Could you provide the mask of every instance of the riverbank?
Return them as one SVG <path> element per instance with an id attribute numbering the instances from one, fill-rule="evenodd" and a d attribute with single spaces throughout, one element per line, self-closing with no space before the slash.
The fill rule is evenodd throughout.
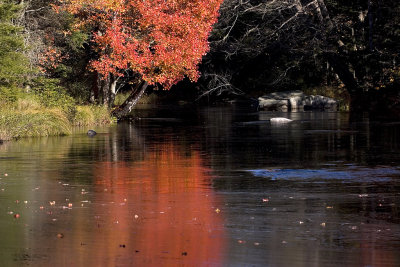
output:
<path id="1" fill-rule="evenodd" d="M 72 126 L 84 126 L 103 125 L 110 124 L 114 121 L 106 107 L 101 106 L 89 105 L 84 106 L 78 105 L 72 105 L 66 110 L 59 107 L 45 107 L 38 102 L 32 101 L 28 104 L 23 105 L 21 99 L 17 105 L 6 104 L 0 108 L 0 141 L 4 141 L 26 137 L 33 137 L 57 135 L 68 135 L 72 133 Z"/>

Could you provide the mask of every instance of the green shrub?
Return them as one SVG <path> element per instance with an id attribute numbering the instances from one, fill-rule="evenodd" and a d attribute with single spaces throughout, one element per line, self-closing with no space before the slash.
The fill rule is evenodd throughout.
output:
<path id="1" fill-rule="evenodd" d="M 129 96 L 131 92 L 128 92 L 124 93 L 118 93 L 115 98 L 114 103 L 114 105 L 118 106 L 124 103 L 124 102 Z"/>
<path id="2" fill-rule="evenodd" d="M 110 115 L 110 113 L 107 108 L 108 107 L 102 106 L 77 106 L 75 115 L 73 120 L 73 124 L 79 126 L 100 125 L 109 124 L 113 122 L 113 120 Z"/>
<path id="3" fill-rule="evenodd" d="M 67 112 L 74 109 L 75 103 L 74 99 L 66 93 L 65 88 L 61 87 L 58 79 L 54 79 L 39 77 L 33 81 L 32 88 L 33 93 L 38 96 L 38 98 L 43 106 L 50 108 L 57 107 L 62 109 Z"/>
<path id="4" fill-rule="evenodd" d="M 22 95 L 22 90 L 19 88 L 12 86 L 0 86 L 0 105 L 3 106 L 8 105 L 12 105 L 17 102 L 17 101 Z"/>

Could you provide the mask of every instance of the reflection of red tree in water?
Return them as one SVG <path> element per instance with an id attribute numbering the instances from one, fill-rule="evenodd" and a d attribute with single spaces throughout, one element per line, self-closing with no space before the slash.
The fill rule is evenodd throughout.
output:
<path id="1" fill-rule="evenodd" d="M 148 153 L 143 161 L 130 164 L 125 162 L 102 162 L 95 171 L 96 185 L 99 193 L 96 202 L 107 203 L 115 202 L 107 206 L 96 205 L 105 218 L 99 220 L 99 229 L 105 240 L 96 245 L 99 264 L 112 266 L 116 264 L 129 265 L 129 262 L 140 265 L 163 266 L 221 266 L 225 240 L 222 225 L 222 214 L 217 213 L 218 203 L 209 187 L 210 179 L 206 169 L 202 167 L 199 153 L 193 152 L 188 156 L 171 144 L 163 146 L 156 151 Z M 106 189 L 107 193 L 101 193 Z"/>

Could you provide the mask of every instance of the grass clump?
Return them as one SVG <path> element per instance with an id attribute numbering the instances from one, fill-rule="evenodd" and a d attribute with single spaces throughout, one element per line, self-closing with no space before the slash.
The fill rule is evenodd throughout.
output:
<path id="1" fill-rule="evenodd" d="M 102 125 L 114 123 L 114 119 L 111 117 L 107 107 L 103 106 L 88 105 L 86 106 L 77 106 L 76 109 L 73 120 L 73 124 L 77 126 Z"/>
<path id="2" fill-rule="evenodd" d="M 39 136 L 62 135 L 66 135 L 72 133 L 71 125 L 65 114 L 61 111 L 57 109 L 41 109 L 21 111 L 19 110 L 6 110 L 2 109 L 0 117 L 0 140 L 9 140 L 15 138 L 26 137 L 30 136 L 35 137 Z"/>

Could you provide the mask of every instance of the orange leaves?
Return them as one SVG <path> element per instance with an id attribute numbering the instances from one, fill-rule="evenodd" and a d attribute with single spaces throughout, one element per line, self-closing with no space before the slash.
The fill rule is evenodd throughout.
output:
<path id="1" fill-rule="evenodd" d="M 58 47 L 48 46 L 46 50 L 40 55 L 39 56 L 39 62 L 40 68 L 42 72 L 48 72 L 48 71 L 56 69 L 63 60 L 68 59 L 68 55 L 62 55 L 62 54 Z"/>
<path id="2" fill-rule="evenodd" d="M 73 14 L 80 19 L 78 26 L 89 24 L 98 30 L 92 34 L 95 45 L 95 49 L 98 53 L 98 59 L 92 60 L 91 67 L 105 76 L 109 73 L 120 75 L 125 69 L 130 69 L 141 74 L 143 79 L 150 84 L 158 83 L 168 89 L 186 76 L 195 82 L 199 75 L 197 66 L 209 48 L 207 40 L 210 31 L 218 16 L 218 10 L 222 0 L 65 0 L 63 9 Z"/>

